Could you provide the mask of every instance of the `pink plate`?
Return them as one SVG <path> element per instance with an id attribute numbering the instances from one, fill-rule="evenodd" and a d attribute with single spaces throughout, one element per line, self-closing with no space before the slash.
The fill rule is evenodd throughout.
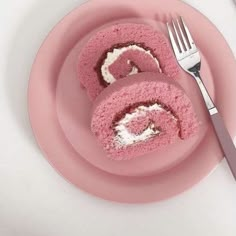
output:
<path id="1" fill-rule="evenodd" d="M 90 131 L 90 118 L 92 105 L 85 92 L 80 86 L 76 74 L 76 63 L 79 52 L 86 41 L 93 33 L 105 26 L 117 22 L 147 22 L 160 29 L 166 34 L 165 23 L 171 16 L 182 15 L 188 24 L 201 51 L 203 60 L 202 71 L 203 78 L 223 117 L 232 136 L 236 135 L 236 112 L 230 108 L 234 106 L 233 102 L 236 98 L 235 90 L 236 84 L 236 64 L 233 55 L 223 37 L 207 19 L 197 11 L 186 4 L 176 0 L 121 0 L 116 2 L 105 0 L 93 0 L 77 8 L 63 19 L 51 32 L 40 49 L 32 69 L 29 87 L 29 111 L 32 127 L 38 143 L 48 160 L 59 173 L 76 186 L 102 198 L 115 201 L 132 203 L 156 201 L 168 198 L 184 191 L 194 185 L 211 172 L 223 157 L 199 92 L 194 81 L 183 72 L 179 83 L 183 86 L 193 102 L 201 124 L 199 135 L 187 141 L 181 141 L 159 152 L 155 152 L 130 161 L 118 162 L 107 159 L 104 152 L 97 143 Z M 206 33 L 214 40 L 206 40 Z"/>

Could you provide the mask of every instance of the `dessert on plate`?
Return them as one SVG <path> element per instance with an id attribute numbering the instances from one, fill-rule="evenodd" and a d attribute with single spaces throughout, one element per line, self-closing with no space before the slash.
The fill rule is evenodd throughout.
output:
<path id="1" fill-rule="evenodd" d="M 179 68 L 175 59 L 169 42 L 163 33 L 146 24 L 123 23 L 108 27 L 100 31 L 90 38 L 81 51 L 78 60 L 78 76 L 81 84 L 86 90 L 89 97 L 95 105 L 91 116 L 91 130 L 98 140 L 101 146 L 106 152 L 108 157 L 115 160 L 125 160 L 134 158 L 160 149 L 175 142 L 179 138 L 183 140 L 187 139 L 195 134 L 198 129 L 198 122 L 191 102 L 183 90 L 175 81 L 179 73 Z"/>
<path id="2" fill-rule="evenodd" d="M 122 23 L 105 28 L 94 35 L 83 48 L 79 56 L 78 63 L 78 76 L 81 83 L 85 88 L 90 98 L 94 100 L 101 92 L 105 88 L 116 81 L 129 75 L 136 74 L 142 72 L 154 72 L 166 74 L 170 78 L 175 78 L 179 72 L 179 68 L 175 59 L 167 38 L 162 32 L 156 30 L 151 26 L 146 24 Z"/>
<path id="3" fill-rule="evenodd" d="M 91 123 L 91 129 L 110 158 L 117 160 L 124 160 L 133 158 L 164 147 L 175 142 L 179 138 L 185 140 L 196 134 L 198 127 L 198 123 L 197 118 L 190 100 L 181 87 L 174 81 L 167 78 L 164 74 L 148 72 L 144 72 L 135 75 L 131 75 L 127 78 L 118 81 L 107 88 L 99 95 L 94 104 Z"/>

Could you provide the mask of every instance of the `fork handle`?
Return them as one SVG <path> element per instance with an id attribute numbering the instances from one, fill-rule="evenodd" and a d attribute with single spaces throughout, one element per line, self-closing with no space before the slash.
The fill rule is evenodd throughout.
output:
<path id="1" fill-rule="evenodd" d="M 211 114 L 211 119 L 215 130 L 221 145 L 222 149 L 224 153 L 229 166 L 233 175 L 236 181 L 236 150 L 234 144 L 228 131 L 221 116 L 216 108 L 212 109 L 214 110 L 210 110 L 214 113 Z"/>
<path id="2" fill-rule="evenodd" d="M 224 153 L 229 166 L 233 175 L 236 181 L 236 149 L 234 145 L 233 141 L 228 131 L 220 114 L 214 104 L 208 92 L 201 79 L 199 72 L 197 74 L 193 74 L 198 84 L 204 99 L 210 115 L 215 131 L 221 146 Z"/>

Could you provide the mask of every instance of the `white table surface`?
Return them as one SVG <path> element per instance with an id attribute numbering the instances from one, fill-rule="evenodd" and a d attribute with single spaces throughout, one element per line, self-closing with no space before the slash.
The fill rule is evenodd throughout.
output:
<path id="1" fill-rule="evenodd" d="M 94 197 L 72 186 L 59 176 L 43 157 L 34 140 L 30 127 L 27 113 L 26 98 L 27 86 L 31 64 L 40 45 L 51 28 L 67 13 L 84 1 L 72 0 L 0 0 L 0 236 L 91 236 L 95 235 L 100 236 L 174 236 L 236 236 L 236 185 L 225 161 L 208 177 L 190 190 L 174 198 L 163 202 L 144 205 L 130 205 L 108 202 Z M 186 0 L 193 6 L 197 8 L 211 19 L 224 35 L 236 56 L 236 9 L 233 0 Z"/>

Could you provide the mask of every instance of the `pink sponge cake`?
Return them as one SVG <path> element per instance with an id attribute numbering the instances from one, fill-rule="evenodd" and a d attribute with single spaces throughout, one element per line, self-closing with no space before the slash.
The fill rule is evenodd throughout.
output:
<path id="1" fill-rule="evenodd" d="M 117 80 L 124 77 L 141 72 L 154 72 L 163 73 L 172 79 L 178 74 L 179 70 L 168 41 L 166 37 L 162 33 L 155 30 L 150 25 L 127 23 L 129 24 L 118 24 L 103 30 L 94 35 L 87 43 L 80 53 L 78 63 L 78 75 L 82 85 L 87 89 L 88 94 L 93 101 L 103 89 Z"/>
<path id="2" fill-rule="evenodd" d="M 91 125 L 92 131 L 108 154 L 109 157 L 115 160 L 124 160 L 133 158 L 164 147 L 174 142 L 178 137 L 184 140 L 194 135 L 198 129 L 198 122 L 192 105 L 190 100 L 184 92 L 182 88 L 173 81 L 167 79 L 165 75 L 156 73 L 147 72 L 129 76 L 127 79 L 120 80 L 110 86 L 99 95 L 94 104 L 94 108 L 92 116 Z"/>

